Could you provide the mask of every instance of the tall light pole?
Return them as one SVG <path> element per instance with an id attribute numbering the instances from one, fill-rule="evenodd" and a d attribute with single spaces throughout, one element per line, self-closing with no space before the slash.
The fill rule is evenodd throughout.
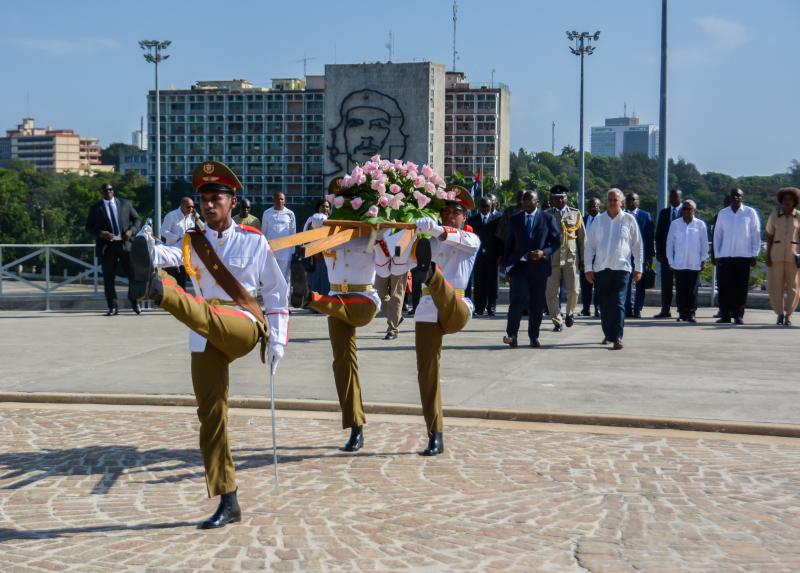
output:
<path id="1" fill-rule="evenodd" d="M 668 196 L 668 160 L 667 137 L 667 4 L 667 0 L 662 0 L 661 45 L 660 103 L 659 124 L 659 134 L 658 173 L 658 195 L 657 200 L 658 212 L 667 206 Z"/>
<path id="2" fill-rule="evenodd" d="M 154 217 L 153 225 L 155 235 L 159 237 L 161 218 L 161 162 L 160 139 L 160 100 L 158 78 L 158 66 L 160 62 L 169 58 L 170 56 L 162 53 L 172 42 L 168 40 L 164 41 L 147 40 L 139 42 L 140 47 L 148 53 L 143 54 L 146 61 L 155 65 L 155 101 L 156 117 L 155 146 L 156 150 L 155 173 L 155 194 Z"/>
<path id="3" fill-rule="evenodd" d="M 600 34 L 600 30 L 593 33 L 586 32 L 568 31 L 566 33 L 569 40 L 575 42 L 575 47 L 570 47 L 570 51 L 575 55 L 580 56 L 580 125 L 579 148 L 579 206 L 581 213 L 585 212 L 585 164 L 584 141 L 584 55 L 591 55 L 595 48 L 592 44 L 593 41 L 598 41 Z"/>

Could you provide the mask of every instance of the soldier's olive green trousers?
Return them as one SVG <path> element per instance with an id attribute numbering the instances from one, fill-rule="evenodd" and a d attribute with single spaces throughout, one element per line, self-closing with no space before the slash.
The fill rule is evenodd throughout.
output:
<path id="1" fill-rule="evenodd" d="M 454 289 L 444 278 L 438 269 L 427 284 L 431 297 L 438 312 L 438 319 L 437 323 L 415 322 L 415 340 L 419 388 L 422 408 L 429 437 L 435 432 L 443 432 L 443 420 L 440 383 L 440 367 L 443 336 L 463 330 L 470 318 L 469 307 L 458 297 Z"/>
<path id="2" fill-rule="evenodd" d="M 205 351 L 191 353 L 191 367 L 192 381 L 198 407 L 197 412 L 200 422 L 200 448 L 202 453 L 209 497 L 236 491 L 235 471 L 228 436 L 228 410 L 229 364 L 236 359 L 246 355 L 253 349 L 259 338 L 258 326 L 247 315 L 232 307 L 211 304 L 184 291 L 170 278 L 164 277 L 162 281 L 164 295 L 159 305 L 188 327 L 207 339 Z"/>
<path id="3" fill-rule="evenodd" d="M 328 316 L 329 335 L 333 357 L 333 368 L 335 383 L 342 413 L 342 428 L 349 428 L 353 426 L 364 426 L 365 418 L 362 400 L 358 366 L 356 335 L 356 328 L 369 324 L 377 314 L 377 309 L 371 300 L 363 296 L 350 294 L 325 296 L 314 293 L 308 306 L 313 309 Z"/>
<path id="4" fill-rule="evenodd" d="M 545 296 L 549 315 L 554 324 L 561 324 L 563 321 L 559 312 L 559 305 L 560 289 L 562 280 L 566 294 L 566 315 L 573 315 L 577 306 L 579 291 L 579 274 L 577 269 L 574 264 L 572 265 L 567 264 L 562 266 L 553 266 L 551 273 L 547 280 Z"/>

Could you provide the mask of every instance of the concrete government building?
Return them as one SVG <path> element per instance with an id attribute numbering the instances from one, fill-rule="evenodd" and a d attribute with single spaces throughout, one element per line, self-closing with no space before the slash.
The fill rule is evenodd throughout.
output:
<path id="1" fill-rule="evenodd" d="M 207 159 L 225 162 L 238 174 L 245 188 L 245 196 L 264 205 L 275 191 L 285 192 L 289 204 L 303 203 L 321 198 L 329 180 L 378 153 L 385 158 L 400 158 L 428 164 L 448 176 L 457 170 L 470 180 L 481 169 L 483 176 L 503 180 L 509 177 L 510 129 L 510 92 L 507 86 L 471 86 L 462 72 L 445 72 L 443 65 L 427 62 L 326 65 L 324 75 L 273 79 L 270 87 L 258 87 L 246 80 L 199 81 L 189 88 L 160 91 L 162 183 L 165 189 L 181 180 L 190 181 L 192 168 Z M 151 184 L 155 173 L 155 91 L 148 92 L 148 171 Z"/>
<path id="2" fill-rule="evenodd" d="M 591 154 L 597 156 L 618 157 L 629 154 L 644 154 L 651 158 L 655 158 L 658 154 L 658 127 L 653 124 L 640 124 L 638 117 L 626 115 L 622 117 L 606 118 L 604 127 L 591 127 Z"/>

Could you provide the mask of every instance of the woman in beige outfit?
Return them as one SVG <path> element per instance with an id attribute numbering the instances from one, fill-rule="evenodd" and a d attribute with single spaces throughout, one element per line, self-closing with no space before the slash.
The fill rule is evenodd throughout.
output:
<path id="1" fill-rule="evenodd" d="M 771 214 L 766 225 L 767 241 L 766 263 L 768 267 L 768 280 L 770 303 L 773 310 L 778 315 L 777 325 L 791 326 L 790 316 L 797 306 L 800 295 L 800 272 L 795 259 L 800 250 L 800 212 L 797 208 L 800 201 L 800 188 L 781 188 L 776 195 L 780 208 Z"/>

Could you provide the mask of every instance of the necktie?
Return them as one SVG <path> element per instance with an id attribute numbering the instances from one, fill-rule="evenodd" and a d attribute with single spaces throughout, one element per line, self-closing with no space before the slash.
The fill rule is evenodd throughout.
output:
<path id="1" fill-rule="evenodd" d="M 678 209 L 677 207 L 673 207 L 672 212 L 672 220 L 674 220 L 678 218 Z"/>
<path id="2" fill-rule="evenodd" d="M 116 220 L 117 218 L 113 207 L 113 203 L 109 202 L 108 206 L 109 216 L 113 231 L 114 236 L 120 236 L 118 224 Z"/>
<path id="3" fill-rule="evenodd" d="M 526 217 L 526 225 L 528 234 L 531 235 L 532 231 L 533 223 L 533 215 L 531 214 L 527 214 Z"/>

